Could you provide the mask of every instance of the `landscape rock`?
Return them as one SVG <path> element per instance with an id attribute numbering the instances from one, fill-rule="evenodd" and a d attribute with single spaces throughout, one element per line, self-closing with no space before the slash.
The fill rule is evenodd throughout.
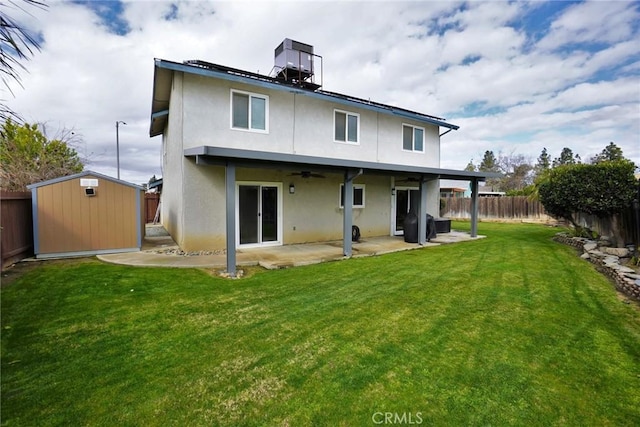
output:
<path id="1" fill-rule="evenodd" d="M 610 247 L 612 244 L 610 238 L 606 237 L 603 236 L 598 239 L 598 246 L 603 247 Z"/>
<path id="2" fill-rule="evenodd" d="M 627 248 L 622 248 L 604 247 L 601 251 L 607 254 L 614 255 L 618 257 L 623 257 L 628 256 L 629 253 Z"/>
<path id="3" fill-rule="evenodd" d="M 632 268 L 626 266 L 629 260 L 630 255 L 634 253 L 635 247 L 625 248 L 620 248 L 612 247 L 610 239 L 605 237 L 595 241 L 582 238 L 572 237 L 565 233 L 558 233 L 553 239 L 557 241 L 574 247 L 582 250 L 581 258 L 585 259 L 598 266 L 601 272 L 611 279 L 617 290 L 634 299 L 640 301 L 640 273 Z"/>
<path id="4" fill-rule="evenodd" d="M 590 243 L 585 243 L 583 247 L 584 251 L 588 252 L 597 249 L 598 246 L 597 243 L 593 242 L 588 242 Z"/>

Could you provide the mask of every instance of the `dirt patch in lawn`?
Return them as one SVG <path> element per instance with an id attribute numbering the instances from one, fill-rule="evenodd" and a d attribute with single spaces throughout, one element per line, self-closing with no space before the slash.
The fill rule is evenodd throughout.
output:
<path id="1" fill-rule="evenodd" d="M 60 266 L 84 263 L 101 263 L 94 257 L 86 257 L 82 258 L 73 258 L 49 260 L 37 260 L 34 258 L 23 260 L 10 266 L 1 273 L 0 287 L 3 288 L 10 285 L 25 274 L 38 268 L 40 268 L 46 265 L 56 265 Z"/>

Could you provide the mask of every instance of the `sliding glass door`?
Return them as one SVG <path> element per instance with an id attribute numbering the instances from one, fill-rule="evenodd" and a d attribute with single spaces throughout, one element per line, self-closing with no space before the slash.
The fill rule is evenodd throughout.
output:
<path id="1" fill-rule="evenodd" d="M 419 190 L 414 188 L 395 188 L 395 234 L 399 235 L 403 234 L 403 227 L 404 220 L 408 212 L 413 208 L 417 211 L 419 200 Z"/>
<path id="2" fill-rule="evenodd" d="M 246 184 L 238 183 L 238 194 L 237 213 L 238 241 L 240 245 L 280 244 L 281 231 L 281 184 L 256 183 Z"/>

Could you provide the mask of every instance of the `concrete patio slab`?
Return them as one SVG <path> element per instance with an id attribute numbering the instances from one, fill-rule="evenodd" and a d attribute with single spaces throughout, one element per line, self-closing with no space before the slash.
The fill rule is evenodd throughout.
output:
<path id="1" fill-rule="evenodd" d="M 196 268 L 226 268 L 226 256 L 223 250 L 218 253 L 190 254 L 183 254 L 180 249 L 170 237 L 164 236 L 146 237 L 141 251 L 124 253 L 99 255 L 98 259 L 110 263 L 137 266 Z M 327 242 L 238 249 L 237 254 L 237 265 L 242 266 L 259 265 L 268 269 L 273 269 L 307 265 L 330 261 L 335 261 L 345 259 L 342 249 L 342 241 Z M 468 233 L 453 231 L 449 233 L 440 234 L 434 239 L 422 246 L 412 243 L 406 243 L 401 236 L 386 236 L 366 238 L 353 243 L 353 257 L 358 257 L 378 255 L 400 251 L 420 249 L 427 247 L 473 240 L 485 237 L 481 236 L 472 239 Z"/>

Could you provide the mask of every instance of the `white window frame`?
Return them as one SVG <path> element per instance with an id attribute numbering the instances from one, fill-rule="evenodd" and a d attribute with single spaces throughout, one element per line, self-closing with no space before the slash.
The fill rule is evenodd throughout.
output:
<path id="1" fill-rule="evenodd" d="M 334 142 L 339 143 L 353 145 L 360 145 L 360 114 L 344 110 L 334 109 L 333 116 L 333 136 Z M 336 117 L 336 113 L 340 113 L 345 114 L 345 140 L 340 140 L 336 139 L 336 123 L 337 125 Z M 348 126 L 349 116 L 355 116 L 357 121 L 356 134 L 356 141 L 348 141 Z"/>
<path id="2" fill-rule="evenodd" d="M 353 208 L 358 209 L 365 208 L 365 196 L 366 198 L 365 184 L 353 184 L 353 188 L 354 194 L 357 188 L 358 189 L 362 190 L 362 205 L 355 205 L 355 193 L 353 198 L 354 202 Z M 339 188 L 338 197 L 338 202 L 340 209 L 344 209 L 342 197 L 344 185 L 344 183 L 341 183 Z"/>
<path id="3" fill-rule="evenodd" d="M 272 246 L 282 246 L 283 242 L 283 184 L 280 182 L 256 181 L 236 181 L 235 210 L 235 220 L 236 224 L 235 235 L 235 245 L 237 249 L 246 248 Z M 240 193 L 239 188 L 244 185 L 266 187 L 277 187 L 277 225 L 278 229 L 277 236 L 277 241 L 273 241 L 254 243 L 240 244 Z M 262 232 L 262 221 L 259 224 L 258 234 Z"/>
<path id="4" fill-rule="evenodd" d="M 269 96 L 262 94 L 244 91 L 235 89 L 230 89 L 230 127 L 232 130 L 236 130 L 248 132 L 269 134 Z M 233 98 L 234 94 L 238 94 L 247 95 L 249 98 L 248 125 L 248 128 L 234 127 L 233 122 L 233 113 L 234 115 L 233 106 Z M 251 128 L 251 113 L 252 115 L 251 106 L 251 98 L 259 98 L 265 100 L 265 129 L 257 129 Z"/>
<path id="5" fill-rule="evenodd" d="M 403 122 L 401 130 L 401 142 L 402 150 L 406 152 L 419 153 L 425 153 L 426 137 L 426 132 L 424 127 L 417 126 Z M 404 146 L 404 127 L 408 127 L 412 129 L 412 150 L 407 150 Z M 415 129 L 419 129 L 422 130 L 422 150 L 415 150 Z"/>

